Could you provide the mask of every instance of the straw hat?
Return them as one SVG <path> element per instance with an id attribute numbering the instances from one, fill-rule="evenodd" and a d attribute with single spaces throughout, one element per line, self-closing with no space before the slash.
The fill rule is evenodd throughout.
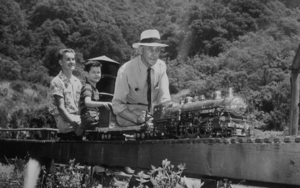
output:
<path id="1" fill-rule="evenodd" d="M 154 46 L 165 47 L 169 45 L 165 44 L 162 44 L 161 41 L 159 32 L 156 30 L 146 30 L 141 33 L 140 41 L 138 43 L 134 43 L 132 46 L 133 48 L 137 48 L 141 45 L 146 46 Z"/>

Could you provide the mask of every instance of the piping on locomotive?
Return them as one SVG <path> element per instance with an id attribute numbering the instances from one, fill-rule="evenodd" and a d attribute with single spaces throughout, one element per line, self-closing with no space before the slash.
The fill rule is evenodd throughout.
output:
<path id="1" fill-rule="evenodd" d="M 175 102 L 170 101 L 154 106 L 153 114 L 154 120 L 154 132 L 157 136 L 164 137 L 168 137 L 183 138 L 187 137 L 191 138 L 202 137 L 220 137 L 243 136 L 250 136 L 250 127 L 246 119 L 247 104 L 243 98 L 233 95 L 232 89 L 230 87 L 228 96 L 224 98 L 220 97 L 220 91 L 216 91 L 214 99 L 197 101 L 193 101 L 190 97 L 186 98 L 184 104 L 180 104 Z"/>

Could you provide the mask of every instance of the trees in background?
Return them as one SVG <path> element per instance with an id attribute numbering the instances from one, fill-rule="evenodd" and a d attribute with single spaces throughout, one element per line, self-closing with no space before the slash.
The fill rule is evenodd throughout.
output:
<path id="1" fill-rule="evenodd" d="M 289 79 L 290 73 L 289 69 L 299 42 L 300 26 L 299 1 L 272 0 L 223 0 L 219 1 L 203 0 L 174 0 L 170 1 L 154 0 L 148 1 L 126 0 L 95 1 L 69 0 L 60 1 L 56 0 L 14 0 L 10 1 L 0 0 L 0 79 L 10 81 L 21 80 L 34 84 L 38 84 L 47 87 L 52 76 L 56 75 L 59 70 L 56 53 L 58 49 L 66 47 L 76 49 L 78 67 L 75 73 L 82 78 L 82 62 L 89 58 L 105 55 L 117 61 L 123 63 L 129 60 L 132 53 L 131 44 L 139 40 L 139 35 L 142 30 L 156 28 L 161 32 L 163 40 L 169 44 L 162 54 L 168 66 L 168 73 L 170 80 L 170 89 L 172 94 L 188 88 L 192 95 L 205 95 L 210 98 L 212 91 L 219 90 L 225 95 L 229 87 L 233 87 L 236 94 L 247 98 L 252 116 L 261 124 L 269 128 L 281 129 L 288 124 L 288 115 L 290 86 Z"/>

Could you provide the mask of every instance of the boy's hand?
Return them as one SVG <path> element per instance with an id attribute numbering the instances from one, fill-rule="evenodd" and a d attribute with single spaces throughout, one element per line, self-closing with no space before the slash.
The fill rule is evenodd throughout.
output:
<path id="1" fill-rule="evenodd" d="M 112 109 L 112 103 L 108 102 L 103 102 L 103 106 L 108 110 Z"/>
<path id="2" fill-rule="evenodd" d="M 76 122 L 74 120 L 71 124 L 71 126 L 72 126 L 74 130 L 76 135 L 79 136 L 81 136 L 83 133 L 82 127 Z"/>

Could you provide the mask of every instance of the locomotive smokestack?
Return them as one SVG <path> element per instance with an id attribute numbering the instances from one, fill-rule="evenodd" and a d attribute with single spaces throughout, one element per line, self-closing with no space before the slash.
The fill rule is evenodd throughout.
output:
<path id="1" fill-rule="evenodd" d="M 214 96 L 214 100 L 221 99 L 221 91 L 215 91 Z"/>
<path id="2" fill-rule="evenodd" d="M 203 95 L 200 96 L 200 101 L 201 101 L 205 100 L 205 96 Z"/>
<path id="3" fill-rule="evenodd" d="M 233 97 L 233 88 L 231 87 L 229 87 L 229 92 L 228 97 Z"/>
<path id="4" fill-rule="evenodd" d="M 193 98 L 189 96 L 187 98 L 186 96 L 184 103 L 186 103 L 184 104 L 189 103 L 193 102 Z"/>

